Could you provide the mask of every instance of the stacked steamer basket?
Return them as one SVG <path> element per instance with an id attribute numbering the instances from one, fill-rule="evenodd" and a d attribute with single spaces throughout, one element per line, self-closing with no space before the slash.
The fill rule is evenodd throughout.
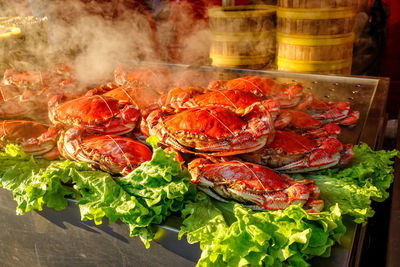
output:
<path id="1" fill-rule="evenodd" d="M 357 9 L 358 0 L 279 0 L 277 11 L 277 65 L 279 70 L 286 71 L 312 73 L 335 74 L 350 74 L 351 70 L 354 35 L 353 31 L 354 20 Z"/>
<path id="2" fill-rule="evenodd" d="M 212 65 L 222 67 L 248 68 L 259 69 L 265 68 L 269 64 L 273 62 L 275 55 L 275 28 L 276 10 L 275 6 L 265 5 L 251 5 L 247 6 L 238 6 L 218 7 L 212 8 L 208 11 L 211 34 L 210 58 L 212 59 Z"/>

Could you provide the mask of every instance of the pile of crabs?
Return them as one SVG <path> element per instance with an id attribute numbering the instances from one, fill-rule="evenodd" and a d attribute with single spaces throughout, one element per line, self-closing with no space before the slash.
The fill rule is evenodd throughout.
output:
<path id="1" fill-rule="evenodd" d="M 61 157 L 71 160 L 85 161 L 93 166 L 117 176 L 127 174 L 152 157 L 151 149 L 143 140 L 149 136 L 157 136 L 161 144 L 179 153 L 177 159 L 186 161 L 194 183 L 202 190 L 213 197 L 222 201 L 232 199 L 244 203 L 250 208 L 275 210 L 284 209 L 293 204 L 301 204 L 309 212 L 320 212 L 325 202 L 319 199 L 319 189 L 312 180 L 292 180 L 288 174 L 298 172 L 305 172 L 349 164 L 353 157 L 352 146 L 341 143 L 337 138 L 341 132 L 341 125 L 352 126 L 357 123 L 359 112 L 352 110 L 348 102 L 326 102 L 304 91 L 300 83 L 283 84 L 269 78 L 260 76 L 250 76 L 227 80 L 215 80 L 208 83 L 201 72 L 188 70 L 177 75 L 168 69 L 158 67 L 142 68 L 131 70 L 120 67 L 114 71 L 114 81 L 97 86 L 83 86 L 75 78 L 71 67 L 59 65 L 44 71 L 21 72 L 16 70 L 6 70 L 0 86 L 0 147 L 10 143 L 19 143 L 26 153 L 52 160 Z"/>

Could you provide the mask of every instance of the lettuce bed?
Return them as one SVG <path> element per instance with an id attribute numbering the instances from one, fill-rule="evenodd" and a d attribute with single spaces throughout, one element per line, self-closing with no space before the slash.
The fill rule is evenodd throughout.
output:
<path id="1" fill-rule="evenodd" d="M 325 207 L 328 209 L 338 203 L 343 213 L 352 216 L 355 223 L 366 223 L 367 219 L 373 216 L 374 212 L 371 207 L 371 200 L 381 202 L 388 198 L 389 194 L 387 191 L 394 179 L 393 158 L 400 156 L 400 152 L 396 150 L 390 151 L 374 151 L 365 144 L 354 147 L 355 156 L 352 162 L 351 166 L 342 169 L 338 168 L 325 169 L 318 172 L 302 175 L 298 175 L 294 178 L 301 179 L 309 179 L 315 181 L 321 191 L 321 197 L 325 202 Z"/>
<path id="2" fill-rule="evenodd" d="M 44 204 L 59 211 L 67 207 L 69 198 L 77 198 L 82 220 L 92 220 L 99 225 L 105 216 L 112 222 L 120 220 L 128 225 L 132 236 L 139 236 L 147 248 L 154 236 L 150 226 L 160 224 L 173 213 L 182 214 L 183 220 L 180 236 L 186 235 L 190 243 L 200 242 L 202 253 L 198 266 L 241 266 L 245 265 L 264 266 L 279 266 L 287 264 L 294 266 L 308 266 L 307 261 L 316 256 L 329 257 L 331 247 L 340 240 L 346 230 L 342 222 L 342 214 L 347 214 L 353 217 L 356 223 L 365 223 L 374 213 L 371 207 L 371 200 L 382 201 L 388 197 L 388 189 L 393 180 L 393 157 L 399 156 L 399 151 L 374 151 L 364 144 L 354 147 L 355 157 L 352 165 L 344 169 L 335 168 L 304 175 L 295 175 L 296 179 L 313 179 L 321 189 L 321 198 L 325 200 L 325 211 L 317 214 L 307 214 L 300 206 L 293 206 L 283 211 L 254 212 L 237 203 L 222 203 L 212 200 L 203 193 L 197 193 L 195 188 L 190 182 L 190 175 L 185 167 L 174 159 L 176 155 L 156 147 L 156 140 L 149 139 L 154 148 L 153 159 L 143 164 L 129 175 L 115 179 L 106 173 L 94 170 L 85 163 L 66 161 L 53 161 L 39 160 L 27 155 L 17 146 L 8 145 L 5 152 L 0 152 L 0 186 L 12 192 L 14 198 L 17 203 L 17 214 L 23 214 L 32 210 L 41 210 Z"/>
<path id="3" fill-rule="evenodd" d="M 195 188 L 190 182 L 190 174 L 174 159 L 176 155 L 172 153 L 166 153 L 160 148 L 154 148 L 152 160 L 143 164 L 127 176 L 115 179 L 107 173 L 94 170 L 85 163 L 66 161 L 49 162 L 44 160 L 37 160 L 23 152 L 21 148 L 13 145 L 8 145 L 5 152 L 0 152 L 0 186 L 12 192 L 14 198 L 17 203 L 17 214 L 20 215 L 32 210 L 42 210 L 43 203 L 57 210 L 65 209 L 68 205 L 68 198 L 78 199 L 77 205 L 79 206 L 82 220 L 94 220 L 95 224 L 100 224 L 105 216 L 112 222 L 119 220 L 129 225 L 131 236 L 139 235 L 147 248 L 154 235 L 151 229 L 151 224 L 161 224 L 172 212 L 178 211 L 183 208 L 185 201 L 193 199 L 195 195 Z"/>

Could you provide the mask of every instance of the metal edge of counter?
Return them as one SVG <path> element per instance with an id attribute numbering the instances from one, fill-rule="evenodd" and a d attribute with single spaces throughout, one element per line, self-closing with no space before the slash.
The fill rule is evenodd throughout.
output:
<path id="1" fill-rule="evenodd" d="M 395 164 L 395 169 L 393 186 L 391 207 L 389 223 L 388 240 L 386 263 L 386 267 L 397 267 L 400 261 L 400 159 L 396 157 Z M 400 150 L 400 123 L 398 127 L 396 147 L 397 150 Z M 397 120 L 400 121 L 400 114 Z"/>
<path id="2" fill-rule="evenodd" d="M 384 116 L 386 108 L 388 92 L 388 88 L 390 80 L 389 78 L 376 77 L 379 81 L 376 90 L 379 91 L 383 91 L 378 100 L 374 95 L 373 100 L 370 104 L 369 112 L 366 121 L 369 121 L 369 124 L 364 126 L 362 133 L 359 139 L 359 142 L 364 142 L 375 149 L 380 149 L 383 141 L 385 128 L 384 126 L 385 122 L 385 118 Z M 346 266 L 360 266 L 362 252 L 363 248 L 364 240 L 366 233 L 367 227 L 357 224 L 350 253 L 347 262 Z M 376 131 L 376 136 L 370 136 L 367 132 L 368 126 L 375 127 L 373 115 L 378 119 L 377 123 L 379 131 Z M 379 111 L 377 113 L 373 111 Z"/>

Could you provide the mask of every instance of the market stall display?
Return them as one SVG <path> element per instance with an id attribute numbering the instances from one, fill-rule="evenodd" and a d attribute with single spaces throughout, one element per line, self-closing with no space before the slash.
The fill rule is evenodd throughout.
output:
<path id="1" fill-rule="evenodd" d="M 193 247 L 186 245 L 181 246 L 175 239 L 182 221 L 170 216 L 171 212 L 182 211 L 185 219 L 182 233 L 186 232 L 190 242 L 200 241 L 203 252 L 201 262 L 210 264 L 216 260 L 219 264 L 223 260 L 222 255 L 226 255 L 226 259 L 233 262 L 239 260 L 251 261 L 278 262 L 286 260 L 292 263 L 298 261 L 305 265 L 305 260 L 317 255 L 328 256 L 331 247 L 345 232 L 339 211 L 352 217 L 359 224 L 374 214 L 370 207 L 370 199 L 381 200 L 387 197 L 386 189 L 390 184 L 390 173 L 377 179 L 383 179 L 381 184 L 373 178 L 379 167 L 374 165 L 369 167 L 372 173 L 365 173 L 365 177 L 376 189 L 368 193 L 364 191 L 365 183 L 355 176 L 352 168 L 342 169 L 334 169 L 296 176 L 297 181 L 313 178 L 321 191 L 321 198 L 325 203 L 326 210 L 318 214 L 307 213 L 298 206 L 293 206 L 283 211 L 275 211 L 260 213 L 249 210 L 238 204 L 219 204 L 204 195 L 199 194 L 195 198 L 189 185 L 190 175 L 173 156 L 156 147 L 153 140 L 149 140 L 153 145 L 153 159 L 145 163 L 126 176 L 112 180 L 109 174 L 93 171 L 85 163 L 61 162 L 52 163 L 48 168 L 27 180 L 38 181 L 51 176 L 54 188 L 60 188 L 61 197 L 33 184 L 23 187 L 14 186 L 9 183 L 15 169 L 11 172 L 3 172 L 2 185 L 9 190 L 15 188 L 14 197 L 18 196 L 18 212 L 22 214 L 32 209 L 41 209 L 43 202 L 57 209 L 66 208 L 70 202 L 64 196 L 81 196 L 78 202 L 83 220 L 93 220 L 99 224 L 105 215 L 111 222 L 119 219 L 130 226 L 131 234 L 140 236 L 146 244 L 153 238 L 176 253 L 192 260 L 198 256 L 198 252 L 193 252 Z M 349 102 L 351 107 L 346 114 L 353 114 L 349 111 L 359 111 L 359 120 L 353 128 L 344 127 L 340 139 L 344 144 L 365 142 L 373 148 L 378 142 L 383 124 L 382 118 L 387 91 L 387 81 L 380 79 L 366 79 L 267 72 L 263 71 L 225 70 L 204 67 L 196 70 L 206 81 L 227 80 L 232 81 L 236 78 L 254 76 L 274 78 L 277 84 L 300 83 L 304 88 L 304 93 L 311 93 L 317 99 L 327 99 L 326 103 L 342 101 Z M 230 240 L 226 233 L 239 227 L 243 223 L 240 218 L 244 216 L 252 221 L 259 220 L 281 227 L 281 221 L 292 213 L 298 213 L 290 227 L 299 225 L 310 228 L 309 221 L 321 220 L 331 226 L 322 230 L 319 223 L 313 226 L 324 239 L 323 244 L 310 243 L 311 247 L 298 250 L 291 247 L 284 240 L 277 251 L 267 249 L 266 245 L 270 244 L 269 229 L 259 228 L 264 239 L 254 239 L 248 245 L 257 250 L 262 249 L 259 253 L 252 255 L 249 250 L 242 249 L 242 254 L 230 254 L 223 245 L 223 240 Z M 359 232 L 361 228 L 353 223 L 350 219 L 346 219 L 347 232 L 341 246 L 333 247 L 331 262 L 348 263 L 357 257 L 356 244 L 352 246 L 350 240 L 355 244 L 362 236 Z M 354 148 L 355 157 L 354 168 L 362 169 L 364 164 L 378 164 L 378 160 L 364 161 L 369 157 L 381 157 L 383 167 L 390 163 L 390 158 L 397 153 L 376 155 L 364 145 Z M 364 193 L 356 206 L 336 199 L 337 195 L 327 195 L 330 185 L 348 190 L 339 193 L 358 198 L 350 189 L 356 189 Z M 46 167 L 39 162 L 35 163 L 15 150 L 10 150 L 3 157 L 15 157 L 6 165 L 21 160 L 20 164 L 32 164 L 30 168 Z M 205 235 L 195 234 L 205 231 L 202 227 L 208 224 L 209 229 L 218 229 L 221 235 L 215 236 L 220 245 L 214 252 L 210 250 L 206 230 Z M 301 243 L 301 238 L 310 239 L 310 235 L 294 237 L 291 232 L 281 232 L 285 237 Z M 224 209 L 237 217 L 233 217 L 230 225 L 224 222 Z M 119 235 L 122 228 L 116 224 L 110 224 L 112 235 Z M 33 198 L 25 199 L 24 188 L 37 195 L 39 202 Z M 181 262 L 182 258 L 170 255 L 163 263 Z M 154 233 L 151 224 L 158 225 L 169 216 L 169 220 Z M 163 65 L 173 73 L 179 72 L 180 66 Z M 90 242 L 90 232 L 85 232 L 80 242 Z M 200 215 L 206 224 L 193 224 Z M 114 241 L 126 248 L 128 243 L 135 241 Z M 71 183 L 75 185 L 72 189 L 64 188 L 63 183 Z M 201 155 L 207 150 L 205 146 L 199 151 L 190 151 Z M 111 192 L 106 199 L 98 192 Z M 162 184 L 154 183 L 153 176 L 158 177 Z M 185 147 L 190 143 L 190 139 L 182 139 Z M 179 183 L 179 187 L 172 187 L 171 181 Z M 132 257 L 124 253 L 124 260 Z M 147 122 L 148 128 L 154 127 L 152 123 Z M 163 112 L 175 112 L 168 108 Z M 183 110 L 189 107 L 177 106 Z M 233 111 L 230 116 L 238 116 Z M 82 233 L 78 226 L 75 230 Z M 286 250 L 288 254 L 279 254 Z M 159 140 L 164 141 L 161 134 Z M 107 181 L 103 185 L 100 180 Z M 340 179 L 345 175 L 349 178 Z M 93 191 L 91 187 L 99 188 Z M 101 246 L 95 250 L 101 251 Z M 203 141 L 199 136 L 198 142 Z"/>

